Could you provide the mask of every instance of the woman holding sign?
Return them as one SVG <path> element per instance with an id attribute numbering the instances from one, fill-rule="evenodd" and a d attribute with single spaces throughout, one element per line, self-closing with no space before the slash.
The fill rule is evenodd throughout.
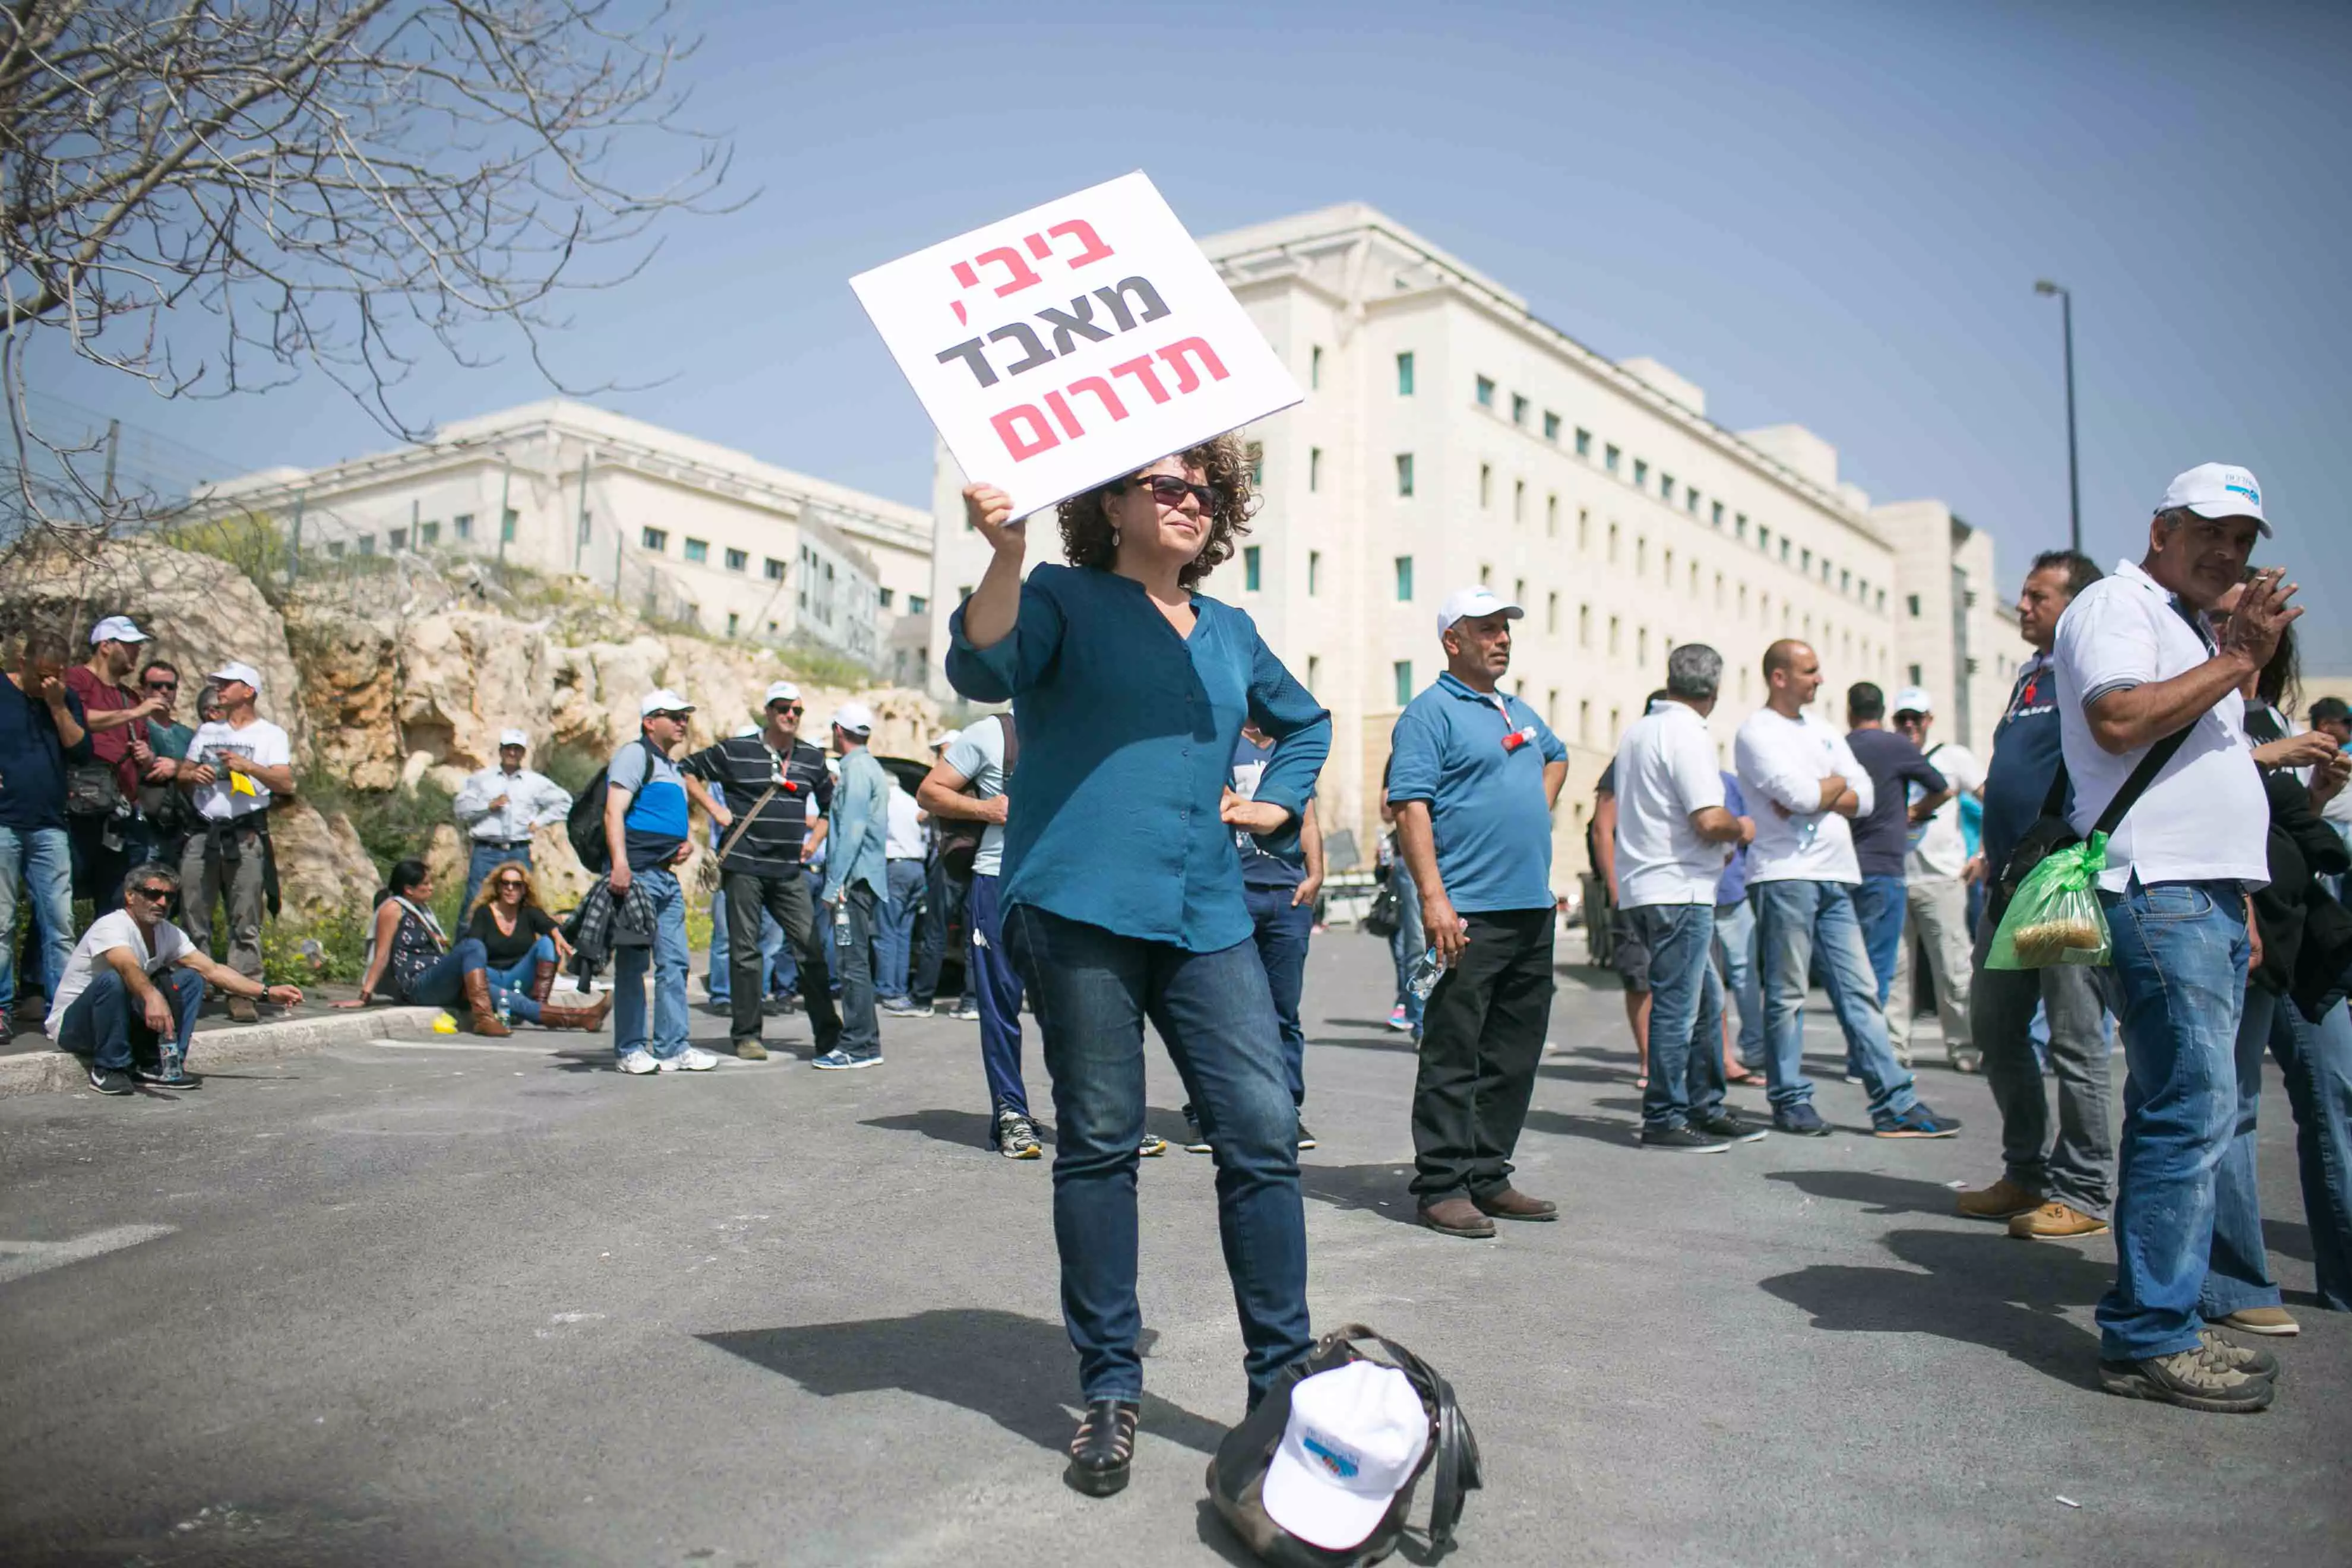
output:
<path id="1" fill-rule="evenodd" d="M 1022 744 L 1004 846 L 1003 938 L 1034 1002 L 1055 1103 L 1055 1220 L 1064 1309 L 1087 1410 L 1071 1447 L 1071 1484 L 1097 1496 L 1125 1486 L 1141 1393 L 1136 1162 L 1145 1126 L 1144 1020 L 1150 1016 L 1165 1040 L 1215 1155 L 1221 1236 L 1241 1321 L 1251 1406 L 1280 1370 L 1310 1349 L 1296 1112 L 1265 972 L 1255 957 L 1233 833 L 1291 834 L 1328 749 L 1329 718 L 1266 647 L 1246 614 L 1192 591 L 1244 533 L 1254 500 L 1240 443 L 1229 434 L 1066 501 L 1057 509 L 1067 566 L 1041 564 L 1022 581 L 1027 535 L 1003 491 L 982 483 L 964 490 L 968 519 L 995 552 L 979 586 L 951 618 L 948 678 L 968 699 L 1013 702 Z M 1226 791 L 1228 763 L 1245 719 L 1277 740 L 1253 801 Z"/>

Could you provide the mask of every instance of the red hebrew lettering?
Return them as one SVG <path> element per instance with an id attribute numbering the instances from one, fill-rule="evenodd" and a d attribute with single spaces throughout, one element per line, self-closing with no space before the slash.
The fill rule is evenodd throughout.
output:
<path id="1" fill-rule="evenodd" d="M 1025 244 L 1034 257 L 1040 260 L 1048 259 L 1052 254 L 1052 248 L 1050 243 L 1044 236 L 1033 233 L 1025 237 Z"/>
<path id="2" fill-rule="evenodd" d="M 1045 393 L 1045 402 L 1067 437 L 1074 439 L 1086 434 L 1060 391 Z"/>
<path id="3" fill-rule="evenodd" d="M 1172 367 L 1178 378 L 1178 392 L 1187 394 L 1202 385 L 1199 377 L 1184 356 L 1189 353 L 1197 355 L 1213 379 L 1220 381 L 1227 377 L 1228 372 L 1204 341 L 1198 337 L 1190 337 L 1160 351 L 1158 356 Z"/>
<path id="4" fill-rule="evenodd" d="M 993 416 L 991 421 L 1015 463 L 1061 444 L 1060 438 L 1047 423 L 1044 415 L 1034 405 L 1023 405 Z M 1034 434 L 1024 436 L 1018 428 L 1024 421 Z"/>
<path id="5" fill-rule="evenodd" d="M 951 271 L 961 286 L 967 289 L 977 286 L 979 280 L 970 261 L 959 261 L 951 265 Z"/>
<path id="6" fill-rule="evenodd" d="M 1043 281 L 1018 251 L 1009 247 L 1001 247 L 986 252 L 975 258 L 976 266 L 984 268 L 992 262 L 1001 262 L 1007 269 L 1010 279 L 993 291 L 1000 298 Z"/>
<path id="7" fill-rule="evenodd" d="M 1080 239 L 1080 251 L 1067 265 L 1074 269 L 1111 256 L 1114 252 L 1098 238 L 1092 226 L 1085 220 L 1072 220 L 1051 227 L 1046 233 L 1055 237 L 1072 236 Z"/>
<path id="8" fill-rule="evenodd" d="M 1171 396 L 1158 377 L 1150 356 L 1145 356 L 1112 367 L 1112 375 L 1134 375 L 1140 381 L 1155 404 L 1163 404 L 1169 401 Z"/>
<path id="9" fill-rule="evenodd" d="M 1091 392 L 1098 397 L 1115 423 L 1129 416 L 1128 411 L 1107 381 L 1100 377 L 1087 377 L 1074 383 L 1066 389 L 1073 398 L 1081 392 Z"/>

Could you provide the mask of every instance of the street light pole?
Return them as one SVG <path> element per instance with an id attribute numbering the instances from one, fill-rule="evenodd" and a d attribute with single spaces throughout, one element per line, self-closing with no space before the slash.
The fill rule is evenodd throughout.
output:
<path id="1" fill-rule="evenodd" d="M 2054 294 L 2061 299 L 2070 485 L 2070 538 L 2072 549 L 2079 554 L 2082 545 L 2074 363 L 2071 320 L 2071 291 L 2049 279 L 2037 280 L 2034 291 L 2044 297 Z"/>

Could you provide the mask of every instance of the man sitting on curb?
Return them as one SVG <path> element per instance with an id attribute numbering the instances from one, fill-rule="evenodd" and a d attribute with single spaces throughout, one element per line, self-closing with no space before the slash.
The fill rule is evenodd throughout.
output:
<path id="1" fill-rule="evenodd" d="M 60 1048 L 90 1058 L 87 1069 L 89 1087 L 105 1095 L 131 1094 L 133 1081 L 175 1090 L 199 1088 L 202 1082 L 184 1070 L 207 981 L 236 996 L 265 999 L 289 1007 L 300 1005 L 304 994 L 293 985 L 268 986 L 205 956 L 163 913 L 179 889 L 178 874 L 160 862 L 148 861 L 131 868 L 122 886 L 123 907 L 95 921 L 73 950 L 47 1014 L 47 1031 Z M 141 1050 L 156 1054 L 154 1068 L 134 1058 Z"/>

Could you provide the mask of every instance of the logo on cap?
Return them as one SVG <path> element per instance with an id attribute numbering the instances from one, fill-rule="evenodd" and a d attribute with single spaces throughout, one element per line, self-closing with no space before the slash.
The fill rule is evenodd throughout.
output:
<path id="1" fill-rule="evenodd" d="M 1332 1474 L 1341 1479 L 1351 1479 L 1359 1474 L 1361 1468 L 1360 1460 L 1354 1456 L 1331 1446 L 1319 1435 L 1308 1433 L 1301 1436 L 1301 1446 L 1318 1459 Z"/>

